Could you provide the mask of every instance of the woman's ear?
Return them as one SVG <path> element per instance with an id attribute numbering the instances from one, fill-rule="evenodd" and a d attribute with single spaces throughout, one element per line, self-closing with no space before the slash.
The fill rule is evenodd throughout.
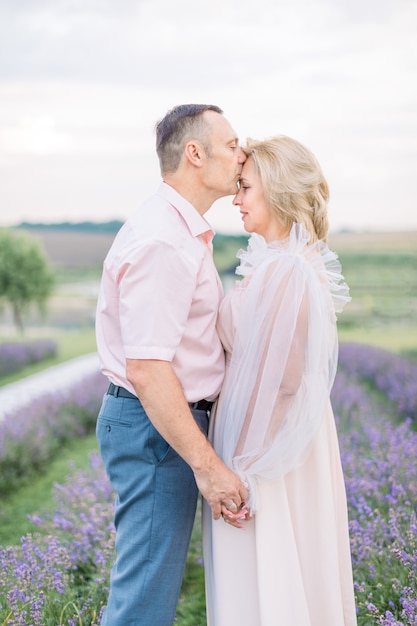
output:
<path id="1" fill-rule="evenodd" d="M 200 143 L 196 141 L 191 141 L 186 144 L 185 149 L 185 155 L 189 162 L 196 167 L 201 167 L 203 164 L 203 158 L 205 154 L 204 150 Z"/>

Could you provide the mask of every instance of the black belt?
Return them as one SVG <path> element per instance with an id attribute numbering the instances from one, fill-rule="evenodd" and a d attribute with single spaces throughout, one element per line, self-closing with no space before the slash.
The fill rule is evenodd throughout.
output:
<path id="1" fill-rule="evenodd" d="M 114 385 L 113 383 L 110 383 L 107 390 L 107 394 L 112 395 L 116 397 L 121 397 L 134 399 L 138 400 L 137 396 L 133 394 L 127 390 L 123 387 Z M 214 402 L 203 399 L 193 403 L 189 403 L 190 410 L 197 410 L 206 411 L 206 412 L 210 411 Z"/>
<path id="2" fill-rule="evenodd" d="M 137 396 L 133 394 L 124 388 L 120 386 L 117 386 L 110 382 L 107 392 L 108 395 L 112 395 L 116 397 L 119 397 L 130 398 L 138 400 Z"/>
<path id="3" fill-rule="evenodd" d="M 193 403 L 189 403 L 190 409 L 193 410 L 199 410 L 203 411 L 208 412 L 210 411 L 214 403 L 215 402 L 204 400 L 206 399 L 203 399 Z"/>

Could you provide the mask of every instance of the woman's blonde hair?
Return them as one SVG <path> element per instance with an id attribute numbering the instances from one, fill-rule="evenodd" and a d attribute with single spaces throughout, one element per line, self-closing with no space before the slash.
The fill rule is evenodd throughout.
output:
<path id="1" fill-rule="evenodd" d="M 311 151 L 297 141 L 287 136 L 277 136 L 261 141 L 248 139 L 245 151 L 248 156 L 253 159 L 256 170 L 261 178 L 264 194 L 268 203 L 279 219 L 282 224 L 290 230 L 294 222 L 301 223 L 310 232 L 313 241 L 319 239 L 326 241 L 328 230 L 327 204 L 329 197 L 328 185 L 317 160 Z"/>

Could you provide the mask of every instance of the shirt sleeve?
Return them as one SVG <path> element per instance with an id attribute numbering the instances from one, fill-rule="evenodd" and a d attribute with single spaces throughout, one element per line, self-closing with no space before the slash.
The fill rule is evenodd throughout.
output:
<path id="1" fill-rule="evenodd" d="M 198 271 L 197 259 L 193 258 L 182 249 L 166 242 L 151 241 L 141 245 L 120 264 L 116 278 L 119 291 L 119 313 L 125 357 L 135 359 L 154 359 L 171 361 L 184 332 L 195 290 Z"/>
<path id="2" fill-rule="evenodd" d="M 282 476 L 303 463 L 320 428 L 329 400 L 330 391 L 337 362 L 337 339 L 334 309 L 328 289 L 304 258 L 289 254 L 282 254 L 278 258 L 262 264 L 249 280 L 238 317 L 232 355 L 226 383 L 222 391 L 222 401 L 219 406 L 223 415 L 215 416 L 221 431 L 216 433 L 222 459 L 248 483 L 250 494 L 248 505 L 254 513 L 256 509 L 256 479 L 270 480 Z"/>

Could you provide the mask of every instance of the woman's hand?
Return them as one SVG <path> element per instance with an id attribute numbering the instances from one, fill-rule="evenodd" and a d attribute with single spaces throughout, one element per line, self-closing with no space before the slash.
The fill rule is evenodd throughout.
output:
<path id="1" fill-rule="evenodd" d="M 250 519 L 249 510 L 246 508 L 245 503 L 242 503 L 240 507 L 237 508 L 235 503 L 231 503 L 227 505 L 222 504 L 221 509 L 221 514 L 225 522 L 232 526 L 236 528 L 244 528 L 244 524 L 242 524 L 242 521 L 246 521 Z"/>

